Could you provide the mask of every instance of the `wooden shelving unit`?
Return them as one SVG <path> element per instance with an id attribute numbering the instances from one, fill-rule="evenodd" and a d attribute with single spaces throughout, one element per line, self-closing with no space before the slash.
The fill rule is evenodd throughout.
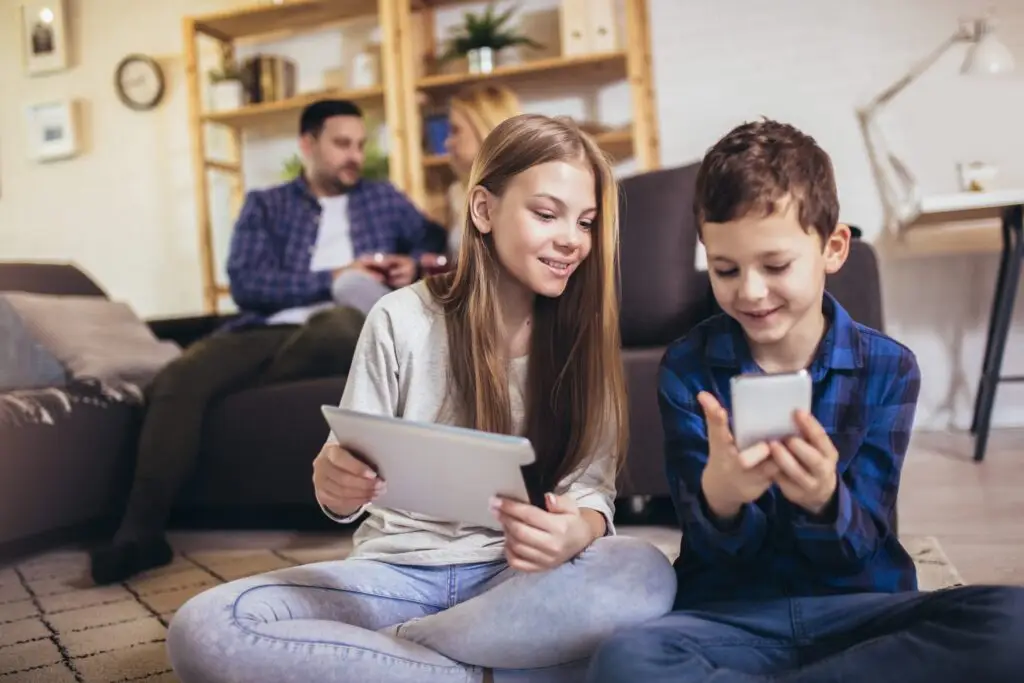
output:
<path id="1" fill-rule="evenodd" d="M 187 84 L 198 234 L 200 250 L 204 309 L 211 313 L 217 312 L 228 291 L 226 283 L 218 282 L 210 199 L 210 171 L 226 175 L 232 179 L 232 213 L 237 214 L 245 192 L 242 157 L 242 136 L 247 128 L 277 122 L 288 124 L 285 130 L 294 131 L 300 111 L 311 102 L 326 97 L 350 99 L 368 108 L 383 108 L 391 153 L 392 180 L 401 187 L 404 176 L 404 150 L 408 147 L 401 119 L 401 87 L 396 52 L 397 40 L 393 0 L 286 0 L 279 4 L 256 4 L 230 11 L 187 17 L 183 21 L 183 47 Z M 381 86 L 358 90 L 328 90 L 301 93 L 287 99 L 247 105 L 231 111 L 206 111 L 203 107 L 206 73 L 199 70 L 199 40 L 204 37 L 218 42 L 223 61 L 233 59 L 238 45 L 297 36 L 366 17 L 377 17 L 381 31 Z M 229 158 L 212 158 L 206 134 L 216 126 L 227 131 L 230 142 Z"/>
<path id="2" fill-rule="evenodd" d="M 192 148 L 197 227 L 200 247 L 204 308 L 215 313 L 228 293 L 226 283 L 217 282 L 209 188 L 211 173 L 225 174 L 233 179 L 235 214 L 244 196 L 242 133 L 248 128 L 282 121 L 294 126 L 300 110 L 314 100 L 326 97 L 350 98 L 368 108 L 383 108 L 388 140 L 391 181 L 436 219 L 445 184 L 453 178 L 445 155 L 426 155 L 422 141 L 424 99 L 439 103 L 464 86 L 487 81 L 503 82 L 513 88 L 535 84 L 569 82 L 574 86 L 602 86 L 624 81 L 629 84 L 631 121 L 627 127 L 596 134 L 597 142 L 616 160 L 632 158 L 640 171 L 657 168 L 660 163 L 652 77 L 647 0 L 619 0 L 625 3 L 625 25 L 619 30 L 621 49 L 591 54 L 549 57 L 498 67 L 487 74 L 423 72 L 425 57 L 436 52 L 434 14 L 439 9 L 465 4 L 469 0 L 284 0 L 278 4 L 265 3 L 207 15 L 187 17 L 183 20 L 183 46 Z M 366 17 L 376 17 L 380 27 L 380 86 L 353 91 L 329 90 L 302 93 L 285 100 L 247 105 L 232 111 L 205 111 L 202 104 L 206 73 L 200 71 L 198 42 L 202 36 L 218 42 L 223 59 L 233 59 L 236 45 L 297 36 Z M 211 158 L 206 131 L 219 128 L 228 132 L 232 150 L 228 158 Z"/>
<path id="3" fill-rule="evenodd" d="M 598 133 L 595 138 L 614 160 L 633 158 L 639 171 L 655 169 L 660 165 L 659 142 L 652 80 L 648 0 L 625 0 L 625 26 L 620 28 L 620 48 L 612 51 L 540 58 L 520 63 L 498 66 L 488 73 L 420 73 L 437 49 L 435 15 L 438 9 L 466 4 L 467 0 L 393 0 L 396 4 L 396 22 L 402 41 L 401 72 L 405 86 L 403 110 L 408 136 L 406 188 L 413 201 L 436 220 L 443 221 L 448 211 L 445 189 L 453 179 L 446 156 L 425 154 L 423 142 L 423 103 L 442 101 L 463 87 L 482 82 L 500 82 L 515 90 L 517 86 L 548 83 L 571 82 L 574 86 L 601 86 L 624 81 L 629 84 L 632 121 L 627 129 Z"/>

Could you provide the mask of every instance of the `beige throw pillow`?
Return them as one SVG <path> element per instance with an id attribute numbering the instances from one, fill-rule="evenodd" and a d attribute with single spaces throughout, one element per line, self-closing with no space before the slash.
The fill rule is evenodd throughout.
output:
<path id="1" fill-rule="evenodd" d="M 5 292 L 0 295 L 23 319 L 25 326 L 42 345 L 66 367 L 70 375 L 77 379 L 92 378 L 109 385 L 130 384 L 145 386 L 166 365 L 182 353 L 178 344 L 159 340 L 142 320 L 125 304 L 94 296 L 65 296 L 43 295 L 18 292 Z"/>

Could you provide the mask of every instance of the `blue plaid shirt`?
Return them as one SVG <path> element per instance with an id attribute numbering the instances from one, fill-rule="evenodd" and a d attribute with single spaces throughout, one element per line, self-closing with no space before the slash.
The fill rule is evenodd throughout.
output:
<path id="1" fill-rule="evenodd" d="M 231 295 L 242 313 L 228 324 L 227 330 L 263 324 L 267 317 L 280 310 L 323 302 L 331 300 L 332 271 L 327 270 L 311 272 L 310 268 L 319 229 L 321 206 L 301 175 L 289 183 L 248 193 L 233 231 L 227 265 Z M 417 258 L 425 252 L 444 253 L 447 237 L 445 230 L 422 215 L 407 197 L 391 184 L 363 179 L 350 191 L 348 207 L 353 252 L 356 257 L 369 253 L 407 254 Z"/>
<path id="2" fill-rule="evenodd" d="M 748 600 L 863 592 L 897 592 L 917 589 L 916 566 L 893 532 L 892 524 L 902 465 L 911 435 L 921 377 L 913 352 L 879 332 L 855 323 L 832 296 L 825 294 L 824 311 L 831 324 L 809 368 L 813 383 L 812 412 L 831 438 L 839 454 L 835 523 L 821 523 L 785 498 L 775 485 L 756 501 L 744 506 L 737 521 L 724 530 L 712 522 L 701 488 L 701 476 L 708 457 L 706 426 L 696 395 L 706 389 L 731 413 L 729 382 L 733 374 L 759 372 L 739 323 L 724 314 L 715 315 L 669 347 L 660 366 L 659 402 L 665 438 L 666 469 L 672 498 L 683 532 L 680 555 L 675 564 L 678 580 L 677 608 L 715 600 Z"/>

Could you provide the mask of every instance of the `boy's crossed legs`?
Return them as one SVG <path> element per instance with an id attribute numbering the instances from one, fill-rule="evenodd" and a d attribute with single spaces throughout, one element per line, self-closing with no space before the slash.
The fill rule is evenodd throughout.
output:
<path id="1" fill-rule="evenodd" d="M 641 680 L 647 683 L 850 683 L 862 681 L 877 683 L 1002 683 L 1024 677 L 1024 587 L 967 586 L 928 593 L 864 594 L 711 604 L 698 609 L 674 612 L 640 627 L 620 632 L 599 648 L 590 665 L 589 683 L 624 683 Z"/>

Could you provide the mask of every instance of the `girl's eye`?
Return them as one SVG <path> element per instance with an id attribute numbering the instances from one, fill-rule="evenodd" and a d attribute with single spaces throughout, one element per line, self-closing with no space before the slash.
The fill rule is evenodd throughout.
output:
<path id="1" fill-rule="evenodd" d="M 535 215 L 542 221 L 547 221 L 554 220 L 555 216 L 549 212 L 541 211 L 534 211 Z"/>
<path id="2" fill-rule="evenodd" d="M 589 220 L 584 220 L 579 223 L 581 228 L 587 231 L 591 230 L 593 225 L 593 221 Z"/>
<path id="3" fill-rule="evenodd" d="M 715 269 L 715 273 L 718 277 L 725 278 L 733 277 L 738 273 L 738 269 L 734 268 L 730 269 L 723 270 Z"/>

